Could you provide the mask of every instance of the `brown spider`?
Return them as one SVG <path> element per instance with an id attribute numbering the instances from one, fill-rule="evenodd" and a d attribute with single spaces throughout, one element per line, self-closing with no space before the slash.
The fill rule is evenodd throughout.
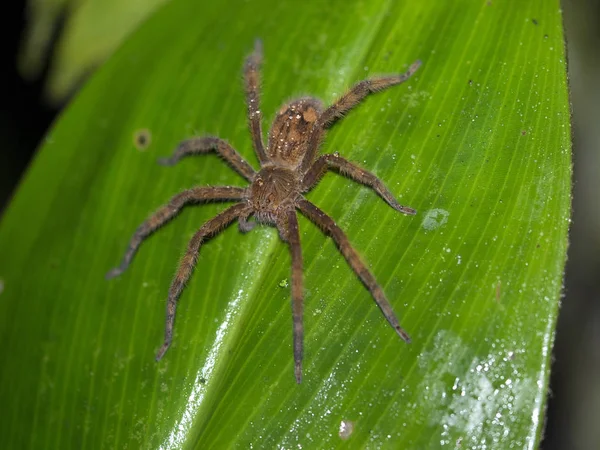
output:
<path id="1" fill-rule="evenodd" d="M 414 209 L 400 205 L 392 194 L 376 176 L 335 154 L 316 155 L 327 129 L 370 94 L 404 82 L 420 67 L 420 60 L 413 63 L 406 73 L 360 81 L 330 107 L 324 109 L 320 100 L 310 97 L 304 97 L 283 105 L 277 114 L 269 133 L 268 148 L 264 147 L 261 126 L 262 115 L 259 106 L 259 67 L 262 61 L 262 44 L 257 40 L 253 53 L 246 59 L 244 70 L 246 96 L 250 133 L 261 168 L 258 173 L 224 140 L 214 137 L 199 137 L 184 141 L 178 146 L 171 157 L 159 160 L 162 165 L 173 165 L 186 156 L 215 151 L 251 184 L 248 188 L 225 186 L 192 188 L 173 197 L 169 204 L 162 207 L 137 229 L 130 242 L 120 266 L 110 271 L 106 277 L 110 278 L 120 275 L 129 265 L 141 242 L 156 230 L 177 215 L 186 204 L 195 202 L 218 201 L 234 201 L 238 202 L 205 223 L 192 238 L 169 290 L 166 318 L 165 340 L 156 357 L 157 361 L 161 359 L 171 344 L 177 301 L 196 263 L 196 259 L 202 244 L 237 219 L 242 232 L 250 231 L 257 222 L 276 226 L 282 239 L 289 244 L 292 262 L 291 284 L 293 321 L 293 348 L 297 383 L 301 383 L 303 351 L 303 299 L 301 246 L 296 209 L 332 237 L 347 262 L 370 292 L 386 319 L 404 341 L 410 342 L 410 337 L 402 328 L 383 291 L 335 221 L 302 195 L 315 186 L 328 169 L 333 169 L 371 188 L 396 210 L 406 214 L 415 215 Z M 255 221 L 248 221 L 254 215 Z"/>

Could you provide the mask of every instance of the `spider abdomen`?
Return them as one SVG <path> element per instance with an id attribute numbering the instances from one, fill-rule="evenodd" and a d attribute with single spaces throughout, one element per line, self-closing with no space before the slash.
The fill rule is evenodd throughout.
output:
<path id="1" fill-rule="evenodd" d="M 274 160 L 282 163 L 291 168 L 296 168 L 301 162 L 306 151 L 309 139 L 314 124 L 322 112 L 322 104 L 318 99 L 310 97 L 304 97 L 286 104 L 282 106 L 273 122 L 269 133 L 268 152 L 269 156 Z"/>
<path id="2" fill-rule="evenodd" d="M 265 167 L 258 173 L 253 182 L 251 188 L 251 202 L 257 219 L 264 222 L 274 223 L 278 214 L 287 209 L 293 208 L 299 194 L 299 183 L 296 173 L 286 168 L 278 166 L 272 165 Z"/>

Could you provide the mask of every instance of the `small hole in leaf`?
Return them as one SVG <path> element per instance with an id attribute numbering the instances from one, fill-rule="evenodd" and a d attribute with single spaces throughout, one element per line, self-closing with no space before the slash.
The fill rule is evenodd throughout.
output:
<path id="1" fill-rule="evenodd" d="M 146 129 L 135 130 L 133 139 L 135 147 L 139 150 L 144 150 L 150 146 L 151 142 L 151 134 L 150 130 Z"/>

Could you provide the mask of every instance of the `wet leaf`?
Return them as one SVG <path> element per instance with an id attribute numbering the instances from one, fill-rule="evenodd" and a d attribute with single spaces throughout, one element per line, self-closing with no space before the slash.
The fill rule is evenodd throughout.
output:
<path id="1" fill-rule="evenodd" d="M 393 2 L 297 3 L 266 0 L 224 4 L 184 1 L 172 2 L 141 27 L 92 79 L 52 128 L 0 225 L 0 332 L 2 336 L 0 394 L 7 416 L 0 425 L 4 448 L 33 448 L 355 448 L 535 448 L 540 437 L 567 242 L 570 201 L 570 122 L 562 25 L 558 2 Z M 425 64 L 408 83 L 372 97 L 331 130 L 322 152 L 337 152 L 376 173 L 402 201 L 420 211 L 416 217 L 399 216 L 371 191 L 335 174 L 328 174 L 308 197 L 337 220 L 374 273 L 414 341 L 409 346 L 399 340 L 329 239 L 303 217 L 300 222 L 305 264 L 305 370 L 303 384 L 296 385 L 293 374 L 288 250 L 273 228 L 262 227 L 244 235 L 232 226 L 202 248 L 195 273 L 180 301 L 173 345 L 160 364 L 153 361 L 163 335 L 165 299 L 173 273 L 191 235 L 225 205 L 191 207 L 144 244 L 130 269 L 118 279 L 106 281 L 103 274 L 118 262 L 133 231 L 149 213 L 182 189 L 195 185 L 244 185 L 243 180 L 215 156 L 198 157 L 167 168 L 155 164 L 183 138 L 205 133 L 222 136 L 256 167 L 246 124 L 240 67 L 255 38 L 262 37 L 265 48 L 263 112 L 270 119 L 285 100 L 310 93 L 329 103 L 353 83 L 370 75 L 402 71 L 418 57 Z"/>

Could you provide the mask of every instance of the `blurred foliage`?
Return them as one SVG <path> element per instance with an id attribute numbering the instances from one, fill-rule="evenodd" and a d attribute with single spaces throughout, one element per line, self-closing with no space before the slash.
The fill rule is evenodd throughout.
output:
<path id="1" fill-rule="evenodd" d="M 50 51 L 52 53 L 45 94 L 51 104 L 60 104 L 73 92 L 78 84 L 107 58 L 135 28 L 162 4 L 166 0 L 29 0 L 27 12 L 28 24 L 19 60 L 20 71 L 27 79 L 39 76 Z M 49 48 L 52 38 L 58 33 L 55 49 Z"/>

